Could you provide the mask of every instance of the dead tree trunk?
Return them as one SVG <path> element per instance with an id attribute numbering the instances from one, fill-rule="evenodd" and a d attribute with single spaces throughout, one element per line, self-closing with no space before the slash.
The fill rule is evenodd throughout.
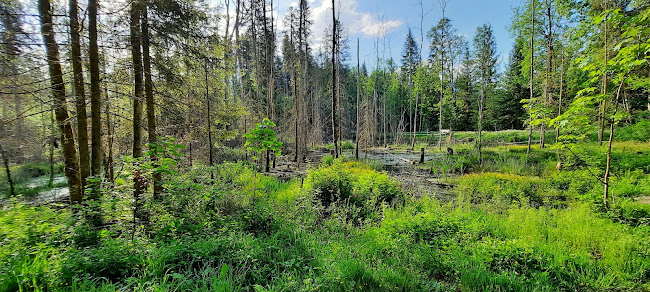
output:
<path id="1" fill-rule="evenodd" d="M 332 109 L 331 113 L 332 125 L 332 130 L 334 149 L 334 155 L 337 159 L 339 155 L 337 135 L 337 120 L 336 116 L 337 110 L 337 102 L 336 65 L 336 33 L 337 29 L 336 27 L 335 0 L 332 0 L 332 21 L 333 25 L 332 32 L 332 64 Z"/>
<path id="2" fill-rule="evenodd" d="M 359 109 L 361 105 L 360 102 L 360 76 L 359 47 L 360 49 L 359 43 L 359 39 L 357 39 L 357 70 L 356 74 L 357 80 L 357 88 L 356 111 L 356 132 L 355 136 L 356 140 L 355 159 L 358 160 L 359 158 L 359 148 L 360 128 Z"/>
<path id="3" fill-rule="evenodd" d="M 532 103 L 533 101 L 534 93 L 533 89 L 534 65 L 534 36 L 535 14 L 535 0 L 531 0 L 531 15 L 530 48 L 531 59 L 530 62 L 530 78 L 529 91 L 530 89 L 529 102 Z M 527 155 L 530 153 L 532 140 L 532 135 L 533 127 L 531 123 L 533 118 L 531 114 L 531 110 L 529 107 L 529 130 L 527 146 Z"/>

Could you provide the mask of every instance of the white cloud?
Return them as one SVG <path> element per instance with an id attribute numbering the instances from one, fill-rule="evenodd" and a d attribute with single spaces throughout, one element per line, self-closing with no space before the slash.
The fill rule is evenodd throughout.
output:
<path id="1" fill-rule="evenodd" d="M 402 20 L 387 20 L 371 13 L 359 11 L 359 5 L 357 0 L 337 1 L 335 4 L 337 5 L 336 10 L 337 15 L 346 31 L 350 37 L 356 35 L 369 38 L 377 38 L 389 33 L 389 32 L 398 28 L 404 24 Z M 322 47 L 326 28 L 330 26 L 332 22 L 332 4 L 330 0 L 310 0 L 312 7 L 311 17 L 313 21 L 312 33 L 313 37 L 313 46 L 317 49 Z"/>

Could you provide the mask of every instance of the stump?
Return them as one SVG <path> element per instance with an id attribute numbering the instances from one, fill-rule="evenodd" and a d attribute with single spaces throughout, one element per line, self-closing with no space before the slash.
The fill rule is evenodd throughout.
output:
<path id="1" fill-rule="evenodd" d="M 419 163 L 422 164 L 424 163 L 424 159 L 425 155 L 424 156 L 425 150 L 424 148 L 421 148 L 420 155 L 420 159 Z"/>

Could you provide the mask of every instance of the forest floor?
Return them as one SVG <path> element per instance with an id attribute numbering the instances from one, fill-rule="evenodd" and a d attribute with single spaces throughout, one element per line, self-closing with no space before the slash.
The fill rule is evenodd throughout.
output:
<path id="1" fill-rule="evenodd" d="M 446 176 L 441 183 L 441 176 L 433 174 L 430 165 L 433 161 L 439 161 L 444 159 L 445 154 L 428 151 L 424 156 L 425 164 L 420 164 L 420 153 L 412 151 L 406 147 L 394 147 L 376 147 L 360 150 L 359 157 L 365 163 L 372 164 L 375 169 L 384 171 L 401 184 L 404 189 L 417 196 L 433 196 L 443 202 L 448 202 L 454 197 L 448 190 L 454 186 L 444 183 Z M 280 167 L 273 168 L 267 174 L 281 179 L 288 180 L 292 178 L 304 178 L 312 170 L 320 166 L 324 158 L 330 156 L 330 150 L 310 150 L 305 162 L 295 163 L 290 157 L 282 156 L 278 159 Z M 351 160 L 355 154 L 354 149 L 346 149 L 341 156 Z"/>
<path id="2" fill-rule="evenodd" d="M 106 186 L 98 203 L 71 209 L 50 203 L 28 204 L 14 200 L 0 208 L 0 291 L 425 291 L 650 291 L 650 148 L 648 142 L 615 141 L 612 154 L 611 203 L 607 208 L 602 203 L 603 185 L 599 182 L 606 160 L 605 147 L 591 141 L 567 149 L 533 147 L 528 155 L 525 145 L 506 145 L 495 142 L 483 149 L 481 163 L 472 143 L 454 144 L 454 155 L 434 145 L 419 143 L 415 149 L 425 148 L 425 163 L 419 165 L 419 153 L 407 151 L 408 146 L 379 147 L 360 153 L 360 161 L 356 161 L 350 148 L 338 160 L 331 157 L 327 148 L 313 150 L 305 163 L 291 164 L 291 155 L 279 156 L 276 169 L 267 174 L 248 161 L 226 162 L 214 166 L 174 167 L 164 175 L 165 191 L 160 200 L 154 200 L 150 188 L 139 203 L 133 199 L 132 165 L 123 163 L 113 185 Z M 31 185 L 42 193 L 42 165 L 16 169 L 23 191 Z M 99 210 L 104 224 L 91 226 L 88 215 Z"/>

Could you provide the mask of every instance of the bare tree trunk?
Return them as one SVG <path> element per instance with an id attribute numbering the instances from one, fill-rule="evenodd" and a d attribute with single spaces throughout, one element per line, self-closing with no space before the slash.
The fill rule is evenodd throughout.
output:
<path id="1" fill-rule="evenodd" d="M 530 94 L 529 98 L 531 103 L 533 102 L 534 94 L 533 88 L 534 70 L 534 36 L 535 14 L 535 0 L 531 0 L 531 19 L 530 52 L 531 56 L 530 65 Z M 532 124 L 532 115 L 530 114 L 531 110 L 529 108 L 529 130 L 527 148 L 527 155 L 530 153 L 532 140 L 532 133 L 533 129 Z"/>
<path id="2" fill-rule="evenodd" d="M 479 108 L 478 131 L 478 155 L 479 165 L 483 164 L 482 163 L 482 131 L 483 111 L 485 95 L 485 92 L 487 85 L 485 81 L 485 76 L 483 76 L 484 72 L 481 72 L 482 77 L 481 78 L 482 85 L 481 92 L 479 99 Z"/>
<path id="3" fill-rule="evenodd" d="M 140 22 L 142 6 L 140 0 L 134 0 L 131 5 L 130 20 L 130 36 L 134 78 L 134 93 L 135 95 L 133 103 L 133 157 L 137 159 L 142 156 L 142 130 L 141 126 L 143 107 L 142 101 L 143 97 L 143 72 L 141 46 L 141 33 Z M 134 208 L 134 218 L 138 216 L 137 211 L 140 204 L 140 198 L 144 190 L 144 181 L 139 169 L 137 169 L 134 176 L 134 197 L 135 201 Z"/>
<path id="4" fill-rule="evenodd" d="M 78 19 L 78 5 L 77 0 L 69 0 L 69 7 L 70 29 L 71 56 L 73 71 L 73 77 L 75 101 L 76 111 L 77 129 L 79 148 L 80 176 L 83 189 L 85 186 L 85 180 L 90 174 L 90 165 L 91 161 L 89 151 L 88 131 L 85 92 L 84 78 L 80 42 L 80 27 Z"/>
<path id="5" fill-rule="evenodd" d="M 208 138 L 209 164 L 212 169 L 214 165 L 213 152 L 212 129 L 211 110 L 211 105 L 209 93 L 208 72 L 208 63 L 206 58 L 205 63 L 205 88 L 206 92 L 207 112 L 207 120 Z M 214 173 L 211 168 L 211 185 L 214 180 Z"/>
<path id="6" fill-rule="evenodd" d="M 609 181 L 611 161 L 611 153 L 613 141 L 614 131 L 614 123 L 615 125 L 614 117 L 618 110 L 618 103 L 624 83 L 625 83 L 625 77 L 621 82 L 618 89 L 615 102 L 615 109 L 614 113 L 610 122 L 610 132 L 608 144 L 607 157 L 606 167 L 604 179 L 603 181 L 604 187 L 603 203 L 606 208 L 609 207 Z"/>
<path id="7" fill-rule="evenodd" d="M 565 59 L 565 55 L 564 48 L 562 48 L 561 57 L 560 80 L 559 98 L 558 101 L 558 118 L 562 113 L 562 108 L 563 96 L 564 90 L 563 92 L 564 82 L 564 73 Z M 559 126 L 557 127 L 556 128 L 556 143 L 558 143 L 559 142 L 560 130 Z"/>
<path id="8" fill-rule="evenodd" d="M 89 64 L 91 84 L 90 89 L 91 113 L 91 174 L 97 181 L 93 183 L 92 190 L 89 197 L 94 200 L 98 199 L 100 196 L 101 180 L 99 178 L 101 171 L 102 156 L 101 121 L 101 99 L 100 76 L 100 66 L 98 42 L 97 21 L 98 0 L 89 0 L 88 5 L 89 27 Z M 101 210 L 98 206 L 94 206 L 92 211 L 89 215 L 89 222 L 95 226 L 99 226 L 102 223 Z"/>
<path id="9" fill-rule="evenodd" d="M 10 190 L 10 196 L 15 196 L 15 188 L 14 183 L 11 176 L 11 172 L 9 166 L 9 161 L 6 153 L 2 147 L 2 145 L 0 142 L 0 153 L 2 156 L 6 174 L 7 180 L 9 184 Z"/>
<path id="10" fill-rule="evenodd" d="M 53 96 L 53 102 L 56 112 L 56 118 L 60 129 L 65 171 L 70 191 L 70 203 L 80 203 L 82 199 L 81 179 L 80 177 L 78 159 L 72 125 L 70 121 L 66 105 L 65 88 L 60 62 L 58 45 L 56 42 L 53 27 L 51 9 L 49 0 L 39 0 L 38 4 L 41 26 L 41 32 L 44 40 L 48 63 L 49 72 Z"/>
<path id="11" fill-rule="evenodd" d="M 55 133 L 54 135 L 55 128 L 54 115 L 54 111 L 51 107 L 50 112 L 50 129 L 49 150 L 49 160 L 50 174 L 48 184 L 49 187 L 52 187 L 54 183 L 54 155 Z"/>
<path id="12" fill-rule="evenodd" d="M 551 2 L 547 0 L 547 10 L 548 28 L 546 62 L 546 67 L 545 86 L 544 90 L 545 96 L 544 102 L 545 108 L 543 115 L 543 122 L 541 123 L 540 142 L 540 148 L 545 148 L 546 118 L 547 117 L 546 110 L 550 108 L 550 104 L 552 97 L 552 88 L 551 84 L 552 80 L 551 76 L 552 72 L 552 60 L 554 51 L 553 48 L 552 16 L 551 13 Z"/>
<path id="13" fill-rule="evenodd" d="M 444 25 L 441 29 L 441 41 L 442 39 L 441 46 L 441 70 L 440 75 L 441 73 L 440 82 L 441 88 L 440 95 L 439 118 L 439 132 L 438 147 L 440 152 L 442 145 L 442 119 L 443 119 L 442 115 L 443 111 L 444 95 L 444 52 L 445 35 L 444 34 L 445 30 Z M 442 19 L 446 18 L 445 17 L 446 0 L 439 0 L 442 12 Z M 479 145 L 479 162 L 480 160 L 480 143 Z M 480 130 L 479 132 L 479 141 L 480 139 Z"/>
<path id="14" fill-rule="evenodd" d="M 359 148 L 360 128 L 359 109 L 361 105 L 360 102 L 360 74 L 359 47 L 360 49 L 359 43 L 359 39 L 357 39 L 357 70 L 356 74 L 357 80 L 357 87 L 356 110 L 356 132 L 355 137 L 356 139 L 355 158 L 357 161 L 359 158 Z"/>
<path id="15" fill-rule="evenodd" d="M 337 109 L 337 100 L 336 67 L 336 33 L 337 29 L 336 27 L 335 0 L 332 0 L 332 21 L 333 25 L 332 32 L 332 91 L 332 110 L 331 114 L 332 122 L 332 130 L 335 158 L 338 158 L 339 154 L 337 136 L 337 121 L 336 117 Z"/>
<path id="16" fill-rule="evenodd" d="M 342 103 L 341 88 L 342 86 L 340 80 L 340 59 L 339 44 L 337 40 L 337 71 L 338 73 L 336 77 L 337 79 L 337 96 L 338 106 L 337 104 L 338 110 L 338 127 L 339 155 L 343 155 L 342 142 L 342 126 L 343 128 L 342 118 L 343 114 L 342 109 Z"/>
<path id="17" fill-rule="evenodd" d="M 607 81 L 608 83 L 607 73 L 606 69 L 608 61 L 608 35 L 607 16 L 604 22 L 605 29 L 604 30 L 604 64 L 605 72 L 603 75 L 602 93 L 605 97 L 607 94 Z M 601 113 L 599 117 L 600 121 L 600 127 L 598 135 L 600 145 L 602 145 L 604 137 L 604 131 L 606 120 L 605 116 L 607 104 L 606 96 L 601 103 Z"/>
<path id="18" fill-rule="evenodd" d="M 92 142 L 91 155 L 91 175 L 98 177 L 101 171 L 101 155 L 102 151 L 101 126 L 101 99 L 100 76 L 100 69 L 99 50 L 97 36 L 97 20 L 98 0 L 89 0 L 88 10 L 89 18 L 89 62 L 91 82 L 91 138 Z M 92 195 L 94 199 L 99 196 L 99 185 L 92 188 L 96 191 Z"/>
<path id="19" fill-rule="evenodd" d="M 144 81 L 146 108 L 148 135 L 148 143 L 153 144 L 157 142 L 157 133 L 155 111 L 155 105 L 153 93 L 153 85 L 151 69 L 150 42 L 148 19 L 148 4 L 145 3 L 142 8 L 141 22 L 142 38 L 142 53 Z M 159 199 L 163 189 L 160 172 L 154 169 L 153 178 L 153 199 Z M 154 168 L 158 166 L 157 158 L 152 152 L 151 158 Z"/>
<path id="20" fill-rule="evenodd" d="M 419 1 L 420 9 L 420 33 L 421 37 L 420 42 L 420 53 L 417 66 L 418 66 L 417 71 L 417 79 L 415 107 L 414 111 L 415 111 L 414 117 L 413 128 L 413 137 L 411 147 L 412 152 L 415 146 L 416 140 L 417 127 L 418 105 L 419 101 L 420 81 L 421 75 L 420 71 L 421 65 L 421 58 L 422 50 L 424 39 L 423 32 L 423 28 L 424 10 L 422 1 Z"/>
<path id="21" fill-rule="evenodd" d="M 111 112 L 108 91 L 106 87 L 105 91 L 105 95 L 106 99 L 105 103 L 106 125 L 107 133 L 106 138 L 107 136 L 107 143 L 108 151 L 106 159 L 105 168 L 105 177 L 110 183 L 114 182 L 114 170 L 113 147 L 113 131 L 114 133 L 113 126 L 111 120 Z"/>

